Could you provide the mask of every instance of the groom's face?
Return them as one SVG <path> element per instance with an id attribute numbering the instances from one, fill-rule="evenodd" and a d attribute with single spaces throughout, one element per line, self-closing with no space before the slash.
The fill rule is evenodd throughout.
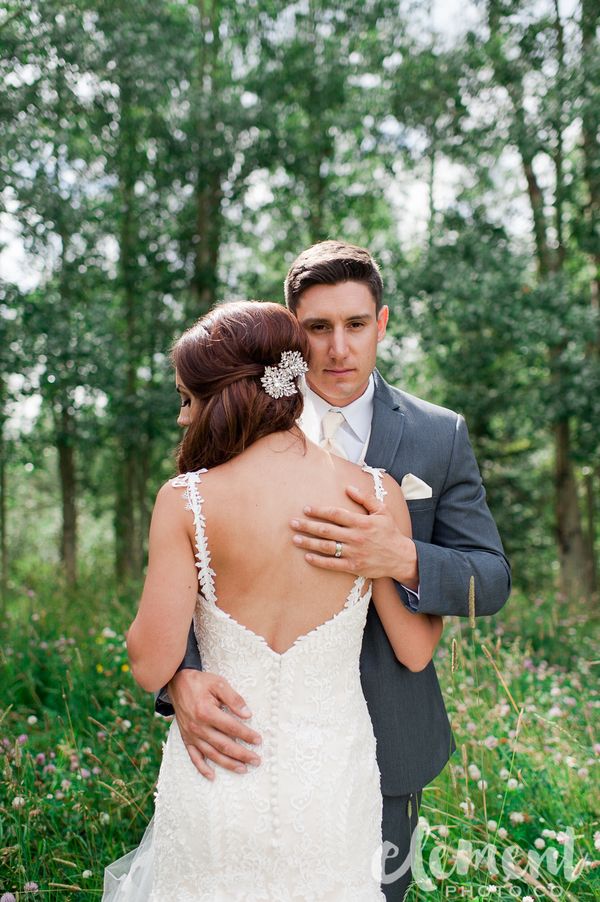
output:
<path id="1" fill-rule="evenodd" d="M 313 285 L 301 295 L 296 311 L 297 318 L 308 334 L 311 351 L 307 382 L 314 391 L 333 406 L 342 407 L 354 401 L 364 393 L 371 373 L 375 366 L 377 345 L 384 337 L 388 318 L 388 307 L 383 307 L 377 316 L 375 301 L 368 287 L 360 282 L 349 281 L 331 285 Z"/>

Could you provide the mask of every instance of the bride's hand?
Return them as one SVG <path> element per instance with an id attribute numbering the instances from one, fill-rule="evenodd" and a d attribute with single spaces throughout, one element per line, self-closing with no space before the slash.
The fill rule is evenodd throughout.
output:
<path id="1" fill-rule="evenodd" d="M 175 711 L 179 729 L 191 759 L 198 771 L 209 779 L 214 779 L 215 773 L 209 761 L 236 772 L 246 773 L 248 764 L 258 765 L 261 759 L 251 750 L 240 744 L 238 739 L 254 745 L 260 744 L 262 738 L 237 718 L 251 718 L 251 713 L 240 695 L 234 691 L 225 679 L 215 674 L 185 668 L 174 675 L 169 684 L 169 694 Z M 223 710 L 225 706 L 230 710 Z"/>

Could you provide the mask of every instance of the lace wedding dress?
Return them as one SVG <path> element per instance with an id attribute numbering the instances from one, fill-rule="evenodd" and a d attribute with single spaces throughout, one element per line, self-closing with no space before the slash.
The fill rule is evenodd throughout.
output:
<path id="1" fill-rule="evenodd" d="M 299 639 L 282 654 L 273 651 L 264 638 L 246 628 L 218 607 L 199 490 L 203 470 L 178 476 L 171 484 L 186 489 L 187 506 L 194 514 L 200 587 L 194 622 L 205 670 L 222 675 L 243 696 L 253 713 L 251 725 L 262 737 L 261 764 L 242 776 L 218 767 L 214 782 L 198 774 L 183 744 L 176 720 L 171 724 L 158 780 L 155 813 L 139 848 L 106 869 L 103 902 L 299 902 L 373 902 L 385 899 L 379 887 L 382 804 L 373 730 L 359 679 L 359 659 L 371 590 L 362 576 L 357 578 L 341 611 Z M 380 471 L 365 467 L 373 476 L 378 499 L 384 494 Z"/>

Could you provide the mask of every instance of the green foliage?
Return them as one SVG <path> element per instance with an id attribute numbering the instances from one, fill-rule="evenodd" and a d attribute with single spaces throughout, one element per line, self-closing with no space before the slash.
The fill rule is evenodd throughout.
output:
<path id="1" fill-rule="evenodd" d="M 35 881 L 45 899 L 62 899 L 67 888 L 71 898 L 84 900 L 101 893 L 103 867 L 138 844 L 152 811 L 154 787 L 167 723 L 152 715 L 152 698 L 135 687 L 127 669 L 123 632 L 133 616 L 133 598 L 118 595 L 110 584 L 89 576 L 86 581 L 86 610 L 83 618 L 78 597 L 47 588 L 57 581 L 50 567 L 16 600 L 10 620 L 1 626 L 0 678 L 12 703 L 0 715 L 0 892 L 22 892 L 26 882 Z M 425 876 L 430 878 L 433 849 L 449 876 L 424 897 L 440 901 L 450 890 L 477 885 L 525 895 L 530 884 L 520 879 L 505 882 L 500 858 L 508 847 L 516 844 L 514 859 L 521 862 L 546 830 L 544 844 L 564 855 L 564 837 L 570 827 L 575 832 L 573 866 L 587 858 L 576 881 L 568 881 L 562 866 L 555 876 L 543 861 L 538 879 L 544 888 L 554 883 L 563 899 L 569 890 L 581 902 L 595 898 L 599 883 L 589 863 L 598 857 L 593 845 L 597 802 L 597 749 L 592 749 L 592 720 L 600 699 L 590 674 L 595 651 L 591 636 L 593 624 L 584 612 L 573 618 L 554 597 L 516 596 L 492 625 L 480 621 L 474 631 L 461 622 L 448 627 L 435 657 L 458 747 L 449 765 L 424 792 L 420 815 L 428 821 L 421 845 Z M 499 877 L 472 864 L 461 873 L 457 858 L 460 840 L 478 850 L 487 842 L 496 845 Z M 422 898 L 423 890 L 413 889 L 411 898 Z"/>

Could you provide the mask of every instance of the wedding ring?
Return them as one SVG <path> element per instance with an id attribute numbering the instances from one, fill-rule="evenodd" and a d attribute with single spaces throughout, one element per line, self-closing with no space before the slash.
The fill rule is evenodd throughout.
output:
<path id="1" fill-rule="evenodd" d="M 333 556 L 336 558 L 340 558 L 342 556 L 342 552 L 343 546 L 341 542 L 337 541 L 335 543 L 335 552 Z"/>

